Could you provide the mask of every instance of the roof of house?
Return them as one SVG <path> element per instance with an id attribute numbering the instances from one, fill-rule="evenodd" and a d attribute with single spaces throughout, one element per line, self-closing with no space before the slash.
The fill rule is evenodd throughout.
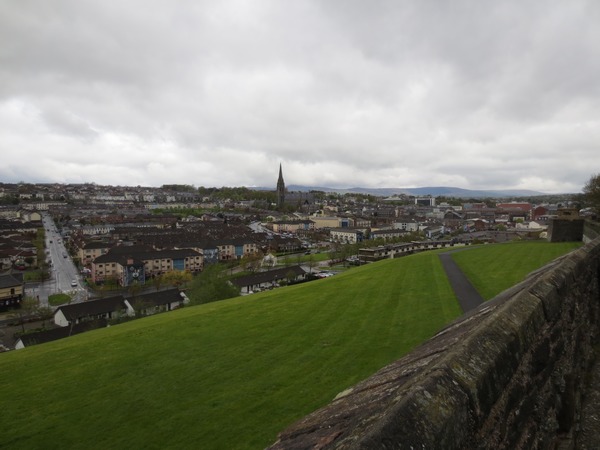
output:
<path id="1" fill-rule="evenodd" d="M 386 229 L 382 229 L 371 231 L 371 235 L 377 235 L 396 234 L 406 234 L 407 232 L 406 230 L 390 228 Z"/>
<path id="2" fill-rule="evenodd" d="M 75 320 L 82 317 L 98 315 L 116 311 L 122 310 L 127 308 L 124 297 L 121 295 L 100 299 L 60 306 L 56 309 L 55 314 L 61 310 L 67 320 Z"/>
<path id="3" fill-rule="evenodd" d="M 496 206 L 497 208 L 505 210 L 520 210 L 526 212 L 530 211 L 532 209 L 532 205 L 529 203 L 523 203 L 512 202 L 508 203 L 498 203 Z"/>
<path id="4" fill-rule="evenodd" d="M 314 221 L 307 219 L 299 220 L 301 219 L 297 220 L 282 220 L 271 222 L 274 224 L 287 224 L 292 225 L 303 224 L 307 224 L 314 223 Z"/>
<path id="5" fill-rule="evenodd" d="M 114 245 L 113 243 L 101 242 L 87 242 L 83 247 L 83 249 L 100 249 L 109 248 Z"/>
<path id="6" fill-rule="evenodd" d="M 338 233 L 359 234 L 363 234 L 365 232 L 361 229 L 351 228 L 333 228 L 329 229 L 330 232 Z"/>
<path id="7" fill-rule="evenodd" d="M 142 294 L 130 297 L 127 297 L 127 301 L 132 305 L 137 302 L 140 302 L 145 305 L 149 306 L 154 305 L 154 306 L 163 305 L 171 303 L 182 302 L 183 298 L 179 289 L 175 288 L 165 290 Z"/>
<path id="8" fill-rule="evenodd" d="M 94 259 L 94 264 L 113 262 L 126 263 L 128 259 L 132 259 L 136 261 L 140 261 L 164 259 L 182 259 L 186 257 L 190 257 L 202 256 L 202 254 L 192 249 L 178 249 L 156 250 L 145 251 L 115 252 L 111 249 L 109 252 Z"/>
<path id="9" fill-rule="evenodd" d="M 97 319 L 99 320 L 88 321 L 79 323 L 72 326 L 56 328 L 23 335 L 19 339 L 25 347 L 38 344 L 49 342 L 96 329 L 99 328 L 106 327 L 108 323 L 106 319 Z"/>
<path id="10" fill-rule="evenodd" d="M 0 288 L 8 288 L 23 285 L 23 273 L 15 273 L 17 274 L 0 275 Z"/>
<path id="11" fill-rule="evenodd" d="M 453 210 L 449 210 L 444 213 L 444 219 L 463 219 L 463 215 Z"/>
<path id="12" fill-rule="evenodd" d="M 231 282 L 236 286 L 241 287 L 259 284 L 269 282 L 273 282 L 286 279 L 289 273 L 293 273 L 297 277 L 306 274 L 306 272 L 301 266 L 297 265 L 264 272 L 261 272 L 233 279 Z"/>

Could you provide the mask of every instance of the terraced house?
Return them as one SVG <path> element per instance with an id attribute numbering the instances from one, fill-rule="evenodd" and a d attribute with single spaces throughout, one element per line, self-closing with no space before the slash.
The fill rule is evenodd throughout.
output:
<path id="1" fill-rule="evenodd" d="M 84 266 L 90 264 L 97 258 L 102 255 L 107 253 L 114 244 L 113 243 L 99 242 L 88 242 L 83 247 L 78 250 L 78 255 L 81 261 Z"/>
<path id="2" fill-rule="evenodd" d="M 173 270 L 180 271 L 187 271 L 194 273 L 201 271 L 203 266 L 203 258 L 201 253 L 191 249 L 154 250 L 144 246 L 119 246 L 112 249 L 107 253 L 96 258 L 92 263 L 91 270 L 92 282 L 99 283 L 108 280 L 116 280 L 120 286 L 128 286 L 135 283 L 144 284 L 147 280 Z"/>
<path id="3" fill-rule="evenodd" d="M 330 230 L 330 238 L 332 242 L 338 242 L 348 244 L 354 244 L 363 240 L 364 230 L 360 230 L 347 228 L 336 228 Z"/>
<path id="4" fill-rule="evenodd" d="M 215 243 L 218 251 L 218 259 L 222 261 L 237 259 L 241 259 L 245 255 L 255 254 L 258 250 L 256 243 L 248 241 L 247 239 L 223 239 Z"/>
<path id="5" fill-rule="evenodd" d="M 283 220 L 269 223 L 268 226 L 272 228 L 274 232 L 279 233 L 286 232 L 295 233 L 299 230 L 303 230 L 307 231 L 314 230 L 315 226 L 315 222 L 311 220 Z"/>
<path id="6" fill-rule="evenodd" d="M 19 307 L 24 295 L 24 289 L 23 274 L 8 274 L 6 275 L 0 275 L 0 311 L 4 311 L 10 309 Z"/>

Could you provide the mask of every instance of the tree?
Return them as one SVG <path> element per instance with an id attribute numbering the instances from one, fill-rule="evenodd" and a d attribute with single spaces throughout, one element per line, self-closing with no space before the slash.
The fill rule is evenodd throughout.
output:
<path id="1" fill-rule="evenodd" d="M 341 258 L 341 244 L 336 241 L 331 244 L 329 251 L 329 256 L 332 262 L 335 262 Z"/>
<path id="2" fill-rule="evenodd" d="M 192 281 L 193 277 L 191 273 L 187 271 L 170 270 L 161 275 L 162 281 L 164 283 L 178 288 L 186 284 L 191 281 Z"/>
<path id="3" fill-rule="evenodd" d="M 135 298 L 141 291 L 142 288 L 140 284 L 136 282 L 134 282 L 127 287 L 128 293 L 131 298 Z"/>
<path id="4" fill-rule="evenodd" d="M 586 203 L 590 206 L 600 210 L 600 173 L 592 175 L 585 185 L 583 189 L 584 196 Z"/>
<path id="5" fill-rule="evenodd" d="M 46 328 L 46 321 L 51 321 L 54 315 L 54 312 L 52 308 L 48 306 L 40 306 L 37 308 L 37 312 L 39 316 L 39 317 L 42 321 L 42 328 Z"/>
<path id="6" fill-rule="evenodd" d="M 313 268 L 317 265 L 317 261 L 315 261 L 315 258 L 313 253 L 311 252 L 306 262 L 309 268 L 309 274 L 313 274 L 312 273 Z"/>
<path id="7" fill-rule="evenodd" d="M 262 252 L 255 252 L 253 253 L 247 253 L 242 256 L 241 262 L 245 270 L 252 272 L 256 272 L 260 269 L 262 262 L 263 257 Z"/>
<path id="8" fill-rule="evenodd" d="M 36 298 L 30 297 L 26 297 L 21 301 L 20 308 L 13 310 L 12 315 L 14 317 L 17 319 L 19 324 L 22 328 L 22 332 L 25 332 L 24 324 L 29 317 L 37 315 L 37 311 L 39 307 L 39 302 Z"/>
<path id="9" fill-rule="evenodd" d="M 155 276 L 152 282 L 156 289 L 156 291 L 159 291 L 162 284 L 162 277 L 160 276 Z"/>
<path id="10" fill-rule="evenodd" d="M 292 270 L 291 270 L 286 273 L 286 279 L 288 284 L 290 284 L 295 280 L 296 276 L 295 272 Z"/>
<path id="11" fill-rule="evenodd" d="M 142 298 L 138 297 L 139 296 L 135 296 L 130 299 L 132 308 L 133 308 L 135 314 L 135 318 L 139 318 L 143 316 L 146 312 L 146 309 L 152 306 L 148 303 L 143 301 Z"/>
<path id="12" fill-rule="evenodd" d="M 235 297 L 239 295 L 239 289 L 234 286 L 230 283 L 226 274 L 227 269 L 222 266 L 214 264 L 205 266 L 204 270 L 194 278 L 187 295 L 193 304 L 200 304 L 212 302 L 229 298 Z"/>

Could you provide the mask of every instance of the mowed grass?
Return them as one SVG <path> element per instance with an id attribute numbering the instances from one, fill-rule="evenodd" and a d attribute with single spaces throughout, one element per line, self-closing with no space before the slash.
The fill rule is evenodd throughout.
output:
<path id="1" fill-rule="evenodd" d="M 332 400 L 339 393 L 412 349 L 460 314 L 460 309 L 435 254 L 423 254 L 408 258 L 385 261 L 322 280 L 221 302 L 188 308 L 1 355 L 0 370 L 4 376 L 0 396 L 5 426 L 0 436 L 0 448 L 144 448 L 261 449 L 276 440 L 276 434 L 292 422 Z"/>
<path id="2" fill-rule="evenodd" d="M 505 290 L 524 280 L 528 274 L 560 256 L 580 247 L 582 242 L 574 242 L 549 243 L 541 241 L 525 241 L 503 244 L 487 245 L 453 253 L 452 257 L 483 298 L 489 300 Z"/>
<path id="3" fill-rule="evenodd" d="M 274 441 L 277 433 L 296 420 L 331 401 L 335 395 L 411 350 L 461 313 L 435 251 L 360 267 L 328 279 L 231 300 L 188 308 L 1 355 L 0 371 L 3 375 L 0 398 L 5 425 L 0 436 L 0 448 L 142 448 L 261 449 Z M 478 256 L 478 248 L 467 252 Z"/>

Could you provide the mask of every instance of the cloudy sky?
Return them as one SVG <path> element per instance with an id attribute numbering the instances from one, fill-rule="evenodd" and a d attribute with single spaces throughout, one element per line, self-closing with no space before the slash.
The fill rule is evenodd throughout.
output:
<path id="1" fill-rule="evenodd" d="M 415 187 L 441 185 L 473 189 L 527 188 L 544 192 L 580 192 L 586 181 L 600 169 L 600 2 L 596 0 L 447 1 L 443 0 L 200 0 L 196 1 L 148 0 L 98 1 L 86 0 L 4 0 L 0 4 L 0 182 L 95 182 L 99 184 L 157 186 L 174 183 L 202 186 L 274 186 L 282 162 L 286 184 L 338 187 Z"/>

